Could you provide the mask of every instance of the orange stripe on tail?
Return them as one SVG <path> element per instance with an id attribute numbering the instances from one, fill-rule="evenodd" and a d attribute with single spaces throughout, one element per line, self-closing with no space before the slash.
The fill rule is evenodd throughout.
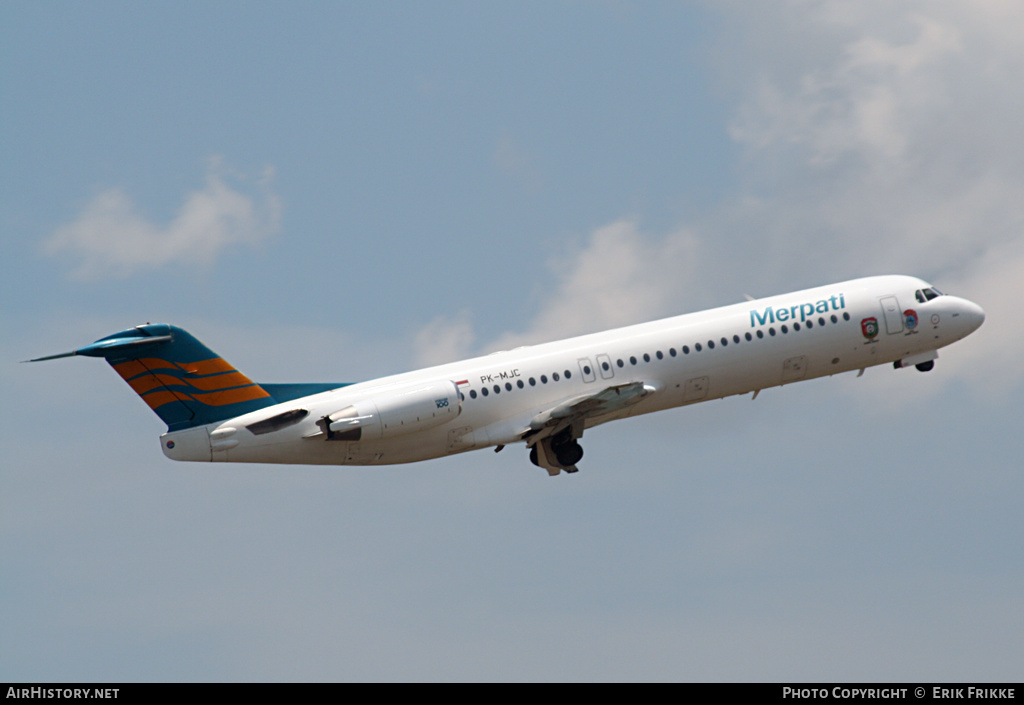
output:
<path id="1" fill-rule="evenodd" d="M 162 386 L 187 386 L 202 392 L 216 391 L 236 387 L 242 387 L 254 384 L 254 382 L 245 375 L 238 372 L 203 378 L 178 377 L 164 374 L 149 374 L 129 380 L 128 384 L 140 395 Z"/>
<path id="2" fill-rule="evenodd" d="M 271 397 L 265 390 L 254 384 L 254 385 L 237 389 L 193 395 L 175 391 L 167 390 L 155 391 L 142 397 L 152 409 L 174 401 L 180 401 L 185 402 L 192 401 L 209 406 L 221 406 L 258 399 Z"/>
<path id="3" fill-rule="evenodd" d="M 214 358 L 206 360 L 186 363 L 177 363 L 158 358 L 142 358 L 112 365 L 119 375 L 126 380 L 142 374 L 156 370 L 172 370 L 179 369 L 190 374 L 205 375 L 236 371 L 232 366 L 221 358 Z"/>

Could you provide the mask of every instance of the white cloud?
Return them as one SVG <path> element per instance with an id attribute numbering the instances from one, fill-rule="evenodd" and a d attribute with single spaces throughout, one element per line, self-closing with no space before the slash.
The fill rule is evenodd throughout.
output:
<path id="1" fill-rule="evenodd" d="M 566 252 L 548 262 L 552 283 L 538 294 L 541 301 L 538 312 L 528 330 L 507 334 L 487 345 L 487 349 L 507 349 L 654 319 L 679 310 L 679 299 L 692 283 L 696 256 L 697 240 L 690 231 L 682 229 L 663 237 L 641 232 L 635 222 L 623 220 L 595 229 L 583 247 Z"/>
<path id="2" fill-rule="evenodd" d="M 476 339 L 468 312 L 464 312 L 456 317 L 442 316 L 432 321 L 418 331 L 415 336 L 414 347 L 416 362 L 419 366 L 428 366 L 446 363 L 469 356 Z"/>
<path id="3" fill-rule="evenodd" d="M 1019 115 L 1024 114 L 1024 94 L 1011 88 L 1024 76 L 1024 46 L 1017 40 L 1024 25 L 1024 4 L 993 0 L 975 3 L 944 1 L 889 3 L 796 2 L 762 7 L 756 19 L 748 17 L 745 4 L 728 14 L 735 29 L 724 50 L 740 54 L 739 64 L 759 67 L 750 80 L 733 74 L 738 106 L 730 133 L 746 150 L 749 187 L 759 198 L 739 204 L 736 221 L 751 230 L 761 221 L 791 256 L 774 261 L 779 278 L 791 277 L 807 267 L 836 270 L 840 277 L 890 272 L 924 275 L 945 291 L 973 299 L 987 310 L 987 322 L 970 340 L 942 353 L 940 380 L 964 378 L 986 396 L 1009 393 L 1024 379 L 1014 356 L 1024 340 L 1013 306 L 1024 297 L 1024 157 L 1024 145 L 1019 138 Z M 726 71 L 737 65 L 737 56 L 729 56 Z M 923 386 L 937 393 L 934 378 Z"/>
<path id="4" fill-rule="evenodd" d="M 907 157 L 907 149 L 913 137 L 908 131 L 915 121 L 917 111 L 931 113 L 949 100 L 936 76 L 946 62 L 962 52 L 959 32 L 954 25 L 915 15 L 907 20 L 916 29 L 916 35 L 902 44 L 871 35 L 863 36 L 840 46 L 829 66 L 804 66 L 796 81 L 790 80 L 786 86 L 779 85 L 774 77 L 763 76 L 731 127 L 732 137 L 759 149 L 775 146 L 789 148 L 796 146 L 805 152 L 807 162 L 814 166 L 831 164 L 850 154 L 860 161 L 893 168 Z"/>
<path id="5" fill-rule="evenodd" d="M 728 34 L 725 50 L 739 55 L 723 61 L 723 71 L 734 71 L 737 63 L 758 68 L 751 78 L 732 75 L 738 105 L 730 133 L 746 150 L 748 189 L 758 195 L 756 209 L 739 202 L 737 221 L 751 227 L 758 222 L 793 251 L 805 253 L 779 268 L 783 278 L 809 263 L 826 268 L 830 260 L 842 276 L 893 271 L 959 280 L 990 249 L 1021 240 L 1024 212 L 1019 196 L 1024 188 L 1024 147 L 1017 136 L 1024 95 L 1011 89 L 1024 73 L 1024 45 L 1011 39 L 1024 27 L 1024 5 L 994 1 L 967 4 L 958 2 L 861 3 L 815 2 L 772 4 L 750 19 L 744 5 L 728 15 L 738 31 Z"/>
<path id="6" fill-rule="evenodd" d="M 231 186 L 219 159 L 212 159 L 207 170 L 204 188 L 188 194 L 174 219 L 166 225 L 154 223 L 141 214 L 129 196 L 119 188 L 108 189 L 91 200 L 76 220 L 60 227 L 44 243 L 44 251 L 51 256 L 70 251 L 80 262 L 72 274 L 79 279 L 121 278 L 174 263 L 195 267 L 210 267 L 225 248 L 240 245 L 254 245 L 279 231 L 281 203 L 270 187 L 273 172 L 268 168 L 256 182 L 258 195 L 246 194 Z M 237 183 L 248 181 L 247 176 L 235 174 Z"/>
<path id="7" fill-rule="evenodd" d="M 681 300 L 696 288 L 695 273 L 698 241 L 692 232 L 681 229 L 662 237 L 641 231 L 634 221 L 621 220 L 596 229 L 582 246 L 569 249 L 549 261 L 550 285 L 536 293 L 538 311 L 527 330 L 508 333 L 478 346 L 469 310 L 455 317 L 441 316 L 420 329 L 415 337 L 416 358 L 422 364 L 437 364 L 454 360 L 482 351 L 505 350 L 653 319 L 693 309 L 684 307 Z"/>
<path id="8" fill-rule="evenodd" d="M 877 384 L 913 383 L 916 391 L 939 392 L 945 381 L 962 378 L 987 397 L 1011 392 L 1024 378 L 1014 358 L 1024 339 L 1013 306 L 1024 297 L 1024 156 L 1024 145 L 1018 137 L 1024 94 L 1012 89 L 1024 75 L 1024 47 L 1017 38 L 1024 27 L 1024 4 L 996 0 L 974 3 L 943 1 L 892 3 L 793 2 L 762 7 L 756 19 L 747 16 L 745 3 L 729 14 L 735 29 L 724 50 L 741 54 L 738 64 L 759 67 L 750 79 L 732 75 L 738 105 L 730 134 L 746 149 L 749 189 L 759 195 L 756 201 L 740 202 L 735 221 L 752 231 L 760 221 L 790 256 L 773 261 L 778 278 L 790 278 L 809 266 L 845 276 L 893 272 L 922 275 L 947 292 L 973 299 L 985 308 L 988 321 L 971 339 L 941 353 L 940 370 L 924 384 L 913 376 L 887 376 Z M 729 72 L 738 60 L 732 54 L 722 67 Z M 874 385 L 866 377 L 857 388 Z"/>

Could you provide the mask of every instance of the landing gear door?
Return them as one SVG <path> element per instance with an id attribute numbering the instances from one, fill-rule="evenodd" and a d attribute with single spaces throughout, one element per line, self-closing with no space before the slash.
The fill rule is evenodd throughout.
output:
<path id="1" fill-rule="evenodd" d="M 886 325 L 887 334 L 896 334 L 903 332 L 904 322 L 904 318 L 897 300 L 895 296 L 889 296 L 880 299 Z"/>

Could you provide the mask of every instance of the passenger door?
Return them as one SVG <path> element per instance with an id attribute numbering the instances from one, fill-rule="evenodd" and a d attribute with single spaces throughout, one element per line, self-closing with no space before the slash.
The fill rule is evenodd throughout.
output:
<path id="1" fill-rule="evenodd" d="M 898 302 L 896 296 L 888 296 L 880 299 L 880 302 L 885 320 L 887 334 L 891 335 L 903 332 L 904 322 L 903 316 Z"/>

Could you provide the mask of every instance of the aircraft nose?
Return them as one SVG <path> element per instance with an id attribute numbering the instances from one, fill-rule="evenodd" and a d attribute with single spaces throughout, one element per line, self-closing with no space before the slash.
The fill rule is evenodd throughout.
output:
<path id="1" fill-rule="evenodd" d="M 984 310 L 978 305 L 966 299 L 960 299 L 961 304 L 958 308 L 960 309 L 959 314 L 963 322 L 961 325 L 966 324 L 968 334 L 978 329 L 984 321 L 986 316 Z"/>
<path id="2" fill-rule="evenodd" d="M 975 330 L 981 326 L 985 319 L 985 312 L 980 306 L 967 300 L 968 317 L 972 324 L 972 330 Z"/>

